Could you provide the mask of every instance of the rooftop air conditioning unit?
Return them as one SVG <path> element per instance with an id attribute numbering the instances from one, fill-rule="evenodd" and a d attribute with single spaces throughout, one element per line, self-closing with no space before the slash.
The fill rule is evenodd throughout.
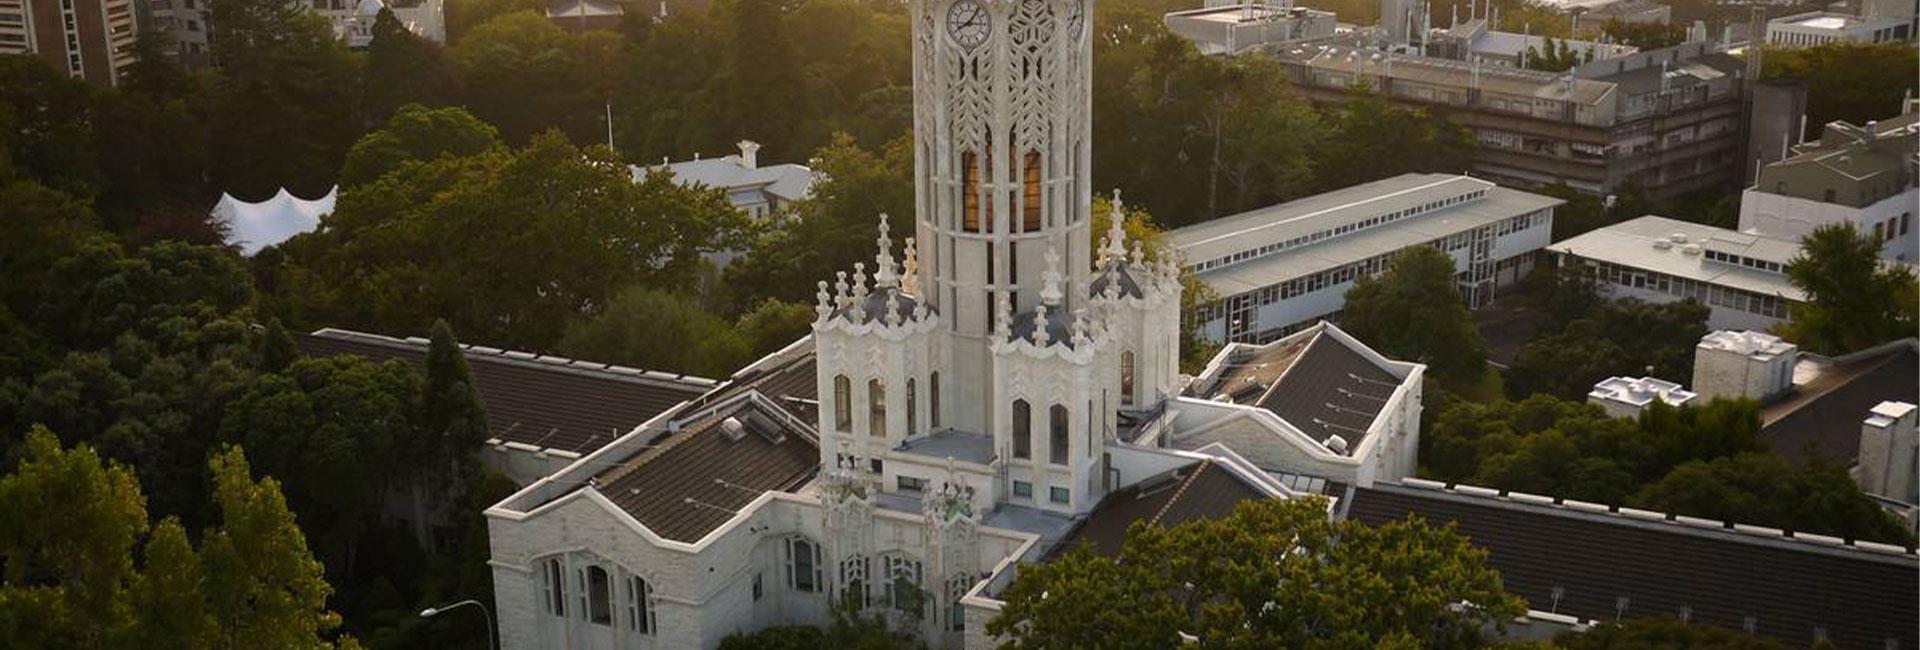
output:
<path id="1" fill-rule="evenodd" d="M 1687 244 L 1681 247 L 1682 253 L 1688 255 L 1700 255 L 1702 251 L 1702 247 L 1697 244 Z"/>
<path id="2" fill-rule="evenodd" d="M 1668 250 L 1672 248 L 1673 243 L 1666 240 L 1654 240 L 1652 243 L 1652 247 L 1659 250 Z"/>
<path id="3" fill-rule="evenodd" d="M 738 442 L 743 438 L 746 432 L 744 424 L 737 418 L 729 416 L 721 422 L 722 433 L 732 442 Z"/>

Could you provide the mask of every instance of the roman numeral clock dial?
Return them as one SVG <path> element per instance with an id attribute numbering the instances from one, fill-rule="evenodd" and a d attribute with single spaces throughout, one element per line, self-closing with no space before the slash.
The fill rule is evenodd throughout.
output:
<path id="1" fill-rule="evenodd" d="M 990 34 L 989 17 L 985 7 L 975 0 L 959 0 L 950 6 L 946 19 L 948 32 L 955 42 L 965 48 L 972 49 L 984 43 Z"/>

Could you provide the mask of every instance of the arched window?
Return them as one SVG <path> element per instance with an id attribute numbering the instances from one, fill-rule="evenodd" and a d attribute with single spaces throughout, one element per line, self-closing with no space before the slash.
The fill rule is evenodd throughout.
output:
<path id="1" fill-rule="evenodd" d="M 842 561 L 840 568 L 840 582 L 841 588 L 840 601 L 843 606 L 856 611 L 869 605 L 867 582 L 871 561 L 864 556 L 855 555 Z"/>
<path id="2" fill-rule="evenodd" d="M 796 537 L 788 539 L 785 548 L 788 582 L 789 586 L 799 593 L 815 593 L 820 591 L 824 579 L 821 573 L 820 561 L 821 547 L 803 538 Z"/>
<path id="3" fill-rule="evenodd" d="M 1134 402 L 1135 368 L 1135 358 L 1132 350 L 1124 350 L 1120 356 L 1121 402 L 1123 406 L 1131 406 Z"/>
<path id="4" fill-rule="evenodd" d="M 959 573 L 951 576 L 947 579 L 947 601 L 948 613 L 946 629 L 950 631 L 964 631 L 965 627 L 964 607 L 961 603 L 962 598 L 966 595 L 973 581 L 972 577 L 965 573 Z"/>
<path id="5" fill-rule="evenodd" d="M 939 429 L 941 415 L 940 376 L 937 371 L 930 374 L 929 393 L 929 420 L 930 428 Z"/>
<path id="6" fill-rule="evenodd" d="M 922 570 L 921 562 L 908 556 L 898 555 L 889 555 L 883 558 L 887 581 L 886 588 L 888 601 L 894 609 L 903 612 L 922 612 L 924 599 L 920 589 Z"/>
<path id="7" fill-rule="evenodd" d="M 978 158 L 974 152 L 965 150 L 962 154 L 962 173 L 961 190 L 963 194 L 962 227 L 965 232 L 980 232 L 980 205 L 982 198 L 979 191 L 980 173 Z"/>
<path id="8" fill-rule="evenodd" d="M 906 413 L 906 436 L 912 436 L 918 434 L 917 425 L 916 382 L 915 378 L 908 378 L 906 385 L 905 405 Z"/>
<path id="9" fill-rule="evenodd" d="M 1067 461 L 1069 441 L 1068 436 L 1068 410 L 1062 405 L 1056 404 L 1050 407 L 1050 462 L 1054 464 L 1065 465 Z"/>
<path id="10" fill-rule="evenodd" d="M 1015 458 L 1027 459 L 1031 457 L 1031 444 L 1030 440 L 1031 426 L 1031 414 L 1029 404 L 1023 399 L 1016 399 L 1012 405 L 1012 428 L 1013 454 Z"/>
<path id="11" fill-rule="evenodd" d="M 887 437 L 887 431 L 885 397 L 885 387 L 883 382 L 877 378 L 869 381 L 868 385 L 869 407 L 869 434 L 876 437 Z"/>
<path id="12" fill-rule="evenodd" d="M 835 429 L 842 432 L 851 432 L 852 426 L 850 380 L 844 375 L 837 375 L 834 379 L 834 401 Z"/>
<path id="13" fill-rule="evenodd" d="M 651 605 L 652 590 L 650 584 L 640 576 L 627 576 L 624 582 L 624 598 L 625 624 L 628 629 L 643 634 L 653 634 L 657 631 L 656 614 Z"/>
<path id="14" fill-rule="evenodd" d="M 593 624 L 612 626 L 612 582 L 606 569 L 597 565 L 592 565 L 586 568 L 586 577 L 587 619 Z"/>
<path id="15" fill-rule="evenodd" d="M 548 558 L 541 563 L 541 575 L 542 601 L 547 613 L 556 616 L 565 616 L 565 596 L 563 563 L 560 558 Z"/>
<path id="16" fill-rule="evenodd" d="M 1024 155 L 1023 176 L 1023 231 L 1034 232 L 1042 229 L 1041 214 L 1041 183 L 1042 175 L 1040 152 L 1030 150 Z"/>

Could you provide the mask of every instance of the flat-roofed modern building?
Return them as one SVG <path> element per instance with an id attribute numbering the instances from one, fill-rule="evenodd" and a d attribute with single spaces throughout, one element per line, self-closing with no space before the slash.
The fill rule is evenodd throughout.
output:
<path id="1" fill-rule="evenodd" d="M 1661 304 L 1691 298 L 1709 307 L 1708 328 L 1764 331 L 1786 319 L 1788 305 L 1804 300 L 1804 293 L 1791 284 L 1784 272 L 1787 264 L 1801 249 L 1796 241 L 1731 230 L 1649 215 L 1589 232 L 1548 246 L 1562 265 L 1585 265 L 1608 297 L 1630 297 Z"/>
<path id="2" fill-rule="evenodd" d="M 1391 255 L 1410 246 L 1433 245 L 1455 259 L 1459 290 L 1471 306 L 1483 305 L 1500 288 L 1510 285 L 1531 270 L 1535 252 L 1549 244 L 1553 211 L 1563 200 L 1512 189 L 1467 176 L 1440 174 L 1404 174 L 1178 229 L 1169 234 L 1169 243 L 1181 252 L 1188 268 L 1220 298 L 1198 308 L 1202 336 L 1212 341 L 1267 342 L 1342 311 L 1346 292 L 1357 278 L 1384 272 Z"/>
<path id="3" fill-rule="evenodd" d="M 77 2 L 73 0 L 0 0 L 0 54 L 35 54 L 67 76 L 103 85 L 116 85 L 135 59 L 134 45 L 139 26 L 132 0 L 103 0 L 96 2 Z"/>
<path id="4" fill-rule="evenodd" d="M 1623 186 L 1636 186 L 1660 196 L 1673 196 L 1708 188 L 1732 189 L 1743 170 L 1744 62 L 1719 50 L 1720 44 L 1701 41 L 1594 60 L 1561 74 L 1430 55 L 1448 52 L 1443 38 L 1424 56 L 1384 53 L 1363 36 L 1344 32 L 1333 37 L 1267 48 L 1289 72 L 1296 90 L 1313 101 L 1343 102 L 1358 83 L 1397 104 L 1441 112 L 1471 131 L 1479 145 L 1472 173 L 1510 186 L 1530 188 L 1561 184 L 1595 195 L 1617 194 Z"/>
<path id="5" fill-rule="evenodd" d="M 1331 12 L 1293 6 L 1290 0 L 1277 2 L 1219 5 L 1209 2 L 1206 8 L 1170 12 L 1163 17 L 1164 24 L 1173 32 L 1192 41 L 1202 54 L 1235 54 L 1261 46 L 1334 35 L 1336 28 L 1336 15 Z"/>
<path id="6" fill-rule="evenodd" d="M 1909 18 L 1894 16 L 1867 16 L 1825 11 L 1815 11 L 1771 19 L 1766 25 L 1766 41 L 1772 44 L 1794 46 L 1816 46 L 1842 42 L 1868 43 L 1903 42 L 1914 38 Z"/>

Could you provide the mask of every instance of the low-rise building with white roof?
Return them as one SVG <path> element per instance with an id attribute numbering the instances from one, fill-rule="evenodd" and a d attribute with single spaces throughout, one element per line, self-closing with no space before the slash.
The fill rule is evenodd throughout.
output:
<path id="1" fill-rule="evenodd" d="M 1336 28 L 1336 15 L 1332 12 L 1294 6 L 1290 0 L 1280 2 L 1228 5 L 1209 2 L 1207 7 L 1172 12 L 1165 15 L 1163 21 L 1169 30 L 1193 42 L 1200 53 L 1232 55 L 1261 46 L 1334 35 Z"/>
<path id="2" fill-rule="evenodd" d="M 758 165 L 757 154 L 760 144 L 744 139 L 737 144 L 740 153 L 717 158 L 703 158 L 674 162 L 663 160 L 660 165 L 648 166 L 633 165 L 631 170 L 636 182 L 650 172 L 662 168 L 672 173 L 676 183 L 687 186 L 703 186 L 724 191 L 735 208 L 757 219 L 769 217 L 787 211 L 793 203 L 809 197 L 816 175 L 808 166 L 797 164 Z"/>
<path id="3" fill-rule="evenodd" d="M 1634 298 L 1657 303 L 1693 299 L 1709 307 L 1709 329 L 1766 330 L 1786 319 L 1788 305 L 1805 300 L 1805 294 L 1791 283 L 1784 272 L 1787 264 L 1800 252 L 1800 245 L 1794 241 L 1650 215 L 1611 225 L 1547 246 L 1563 266 L 1587 268 L 1605 295 L 1615 298 Z"/>
<path id="4" fill-rule="evenodd" d="M 1457 284 L 1471 307 L 1485 304 L 1497 290 L 1517 281 L 1533 268 L 1535 253 L 1549 243 L 1553 211 L 1563 200 L 1502 187 L 1481 179 L 1449 174 L 1405 174 L 1185 227 L 1169 233 L 1168 243 L 1180 252 L 1187 267 L 1220 298 L 1198 308 L 1202 336 L 1212 341 L 1267 342 L 1342 311 L 1346 292 L 1358 278 L 1384 272 L 1392 255 L 1411 246 L 1430 245 L 1450 254 L 1456 262 Z"/>
<path id="5" fill-rule="evenodd" d="M 1616 417 L 1636 417 L 1657 400 L 1675 408 L 1692 403 L 1698 394 L 1685 390 L 1679 383 L 1651 377 L 1638 378 L 1615 376 L 1599 381 L 1587 395 L 1587 402 L 1600 406 L 1607 414 Z"/>
<path id="6" fill-rule="evenodd" d="M 1819 139 L 1787 147 L 1783 141 L 1774 145 L 1786 150 L 1782 158 L 1759 169 L 1754 185 L 1743 192 L 1738 227 L 1743 231 L 1794 239 L 1806 236 L 1819 227 L 1834 224 L 1851 224 L 1858 233 L 1871 234 L 1880 244 L 1882 258 L 1910 262 L 1920 259 L 1920 235 L 1913 232 L 1913 216 L 1920 199 L 1920 174 L 1915 173 L 1920 160 L 1914 149 L 1920 141 L 1920 116 L 1910 101 L 1904 114 L 1858 126 L 1838 120 L 1825 125 Z"/>
<path id="7" fill-rule="evenodd" d="M 1842 42 L 1868 43 L 1899 42 L 1910 40 L 1914 36 L 1908 19 L 1890 16 L 1868 16 L 1826 11 L 1814 11 L 1775 18 L 1767 22 L 1766 41 L 1777 45 L 1800 46 L 1816 46 Z"/>

